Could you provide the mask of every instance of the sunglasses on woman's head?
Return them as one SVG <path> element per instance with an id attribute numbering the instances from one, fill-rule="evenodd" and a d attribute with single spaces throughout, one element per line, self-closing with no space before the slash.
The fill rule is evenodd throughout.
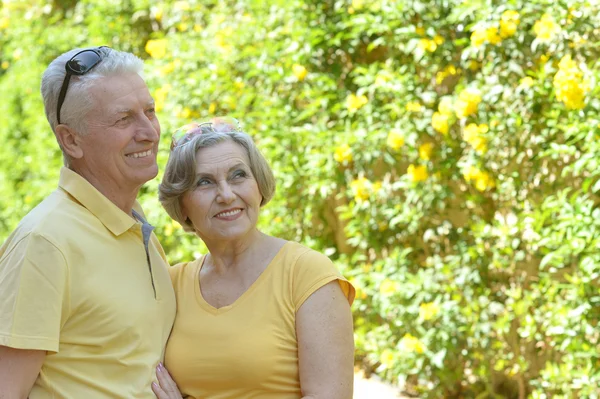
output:
<path id="1" fill-rule="evenodd" d="M 170 149 L 173 150 L 182 146 L 190 142 L 197 135 L 208 133 L 222 133 L 243 132 L 240 123 L 237 119 L 230 117 L 217 117 L 205 122 L 193 122 L 179 128 L 173 133 L 171 145 Z"/>
<path id="2" fill-rule="evenodd" d="M 66 73 L 60 92 L 57 105 L 57 121 L 59 125 L 61 123 L 60 114 L 61 108 L 63 104 L 71 77 L 73 75 L 81 76 L 87 73 L 102 61 L 103 54 L 100 50 L 104 48 L 110 49 L 107 45 L 95 48 L 82 50 L 74 55 L 65 65 Z"/>

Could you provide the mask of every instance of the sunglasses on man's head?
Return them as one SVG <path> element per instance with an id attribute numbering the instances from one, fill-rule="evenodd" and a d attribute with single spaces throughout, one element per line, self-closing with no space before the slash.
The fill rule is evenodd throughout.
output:
<path id="1" fill-rule="evenodd" d="M 243 132 L 240 123 L 237 119 L 230 117 L 217 117 L 205 122 L 193 122 L 179 128 L 173 133 L 171 145 L 170 149 L 173 150 L 190 142 L 197 135 L 209 133 L 222 133 Z"/>
<path id="2" fill-rule="evenodd" d="M 74 55 L 65 65 L 66 73 L 60 92 L 57 105 L 57 121 L 59 125 L 61 123 L 60 114 L 61 108 L 63 104 L 71 77 L 73 75 L 81 76 L 87 73 L 102 61 L 103 54 L 100 50 L 105 48 L 110 49 L 109 47 L 105 46 L 95 48 L 82 50 Z"/>

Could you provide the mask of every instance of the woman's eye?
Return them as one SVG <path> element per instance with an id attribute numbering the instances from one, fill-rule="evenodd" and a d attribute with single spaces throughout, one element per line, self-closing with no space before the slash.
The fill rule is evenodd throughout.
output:
<path id="1" fill-rule="evenodd" d="M 200 179 L 199 181 L 198 179 L 197 186 L 203 186 L 211 183 L 210 182 L 208 179 Z"/>
<path id="2" fill-rule="evenodd" d="M 239 171 L 234 172 L 233 177 L 236 178 L 243 178 L 247 176 L 246 172 L 241 170 L 237 170 Z"/>

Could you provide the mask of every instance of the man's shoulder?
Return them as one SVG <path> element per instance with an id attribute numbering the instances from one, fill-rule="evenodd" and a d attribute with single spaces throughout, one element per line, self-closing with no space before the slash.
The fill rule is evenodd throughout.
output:
<path id="1" fill-rule="evenodd" d="M 63 234 L 69 231 L 72 223 L 80 219 L 83 214 L 88 213 L 85 209 L 61 189 L 56 189 L 45 198 L 29 212 L 22 219 L 7 241 L 19 241 L 32 234 L 50 238 L 58 234 Z"/>

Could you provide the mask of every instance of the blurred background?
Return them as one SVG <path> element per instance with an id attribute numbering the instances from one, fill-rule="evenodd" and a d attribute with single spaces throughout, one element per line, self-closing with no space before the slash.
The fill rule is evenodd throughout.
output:
<path id="1" fill-rule="evenodd" d="M 183 124 L 221 114 L 238 118 L 270 161 L 278 181 L 277 197 L 262 211 L 261 226 L 265 232 L 304 243 L 329 255 L 358 289 L 354 309 L 357 367 L 369 375 L 374 373 L 410 395 L 426 398 L 599 398 L 600 375 L 600 209 L 600 103 L 598 99 L 600 6 L 597 0 L 562 1 L 528 0 L 413 0 L 219 0 L 175 1 L 123 0 L 1 0 L 0 15 L 0 238 L 3 242 L 24 215 L 55 188 L 63 159 L 44 115 L 39 89 L 42 72 L 52 59 L 71 48 L 105 45 L 137 54 L 146 61 L 146 78 L 155 98 L 163 132 L 159 161 L 161 168 L 166 164 L 171 131 Z M 172 263 L 191 259 L 205 249 L 166 215 L 156 199 L 160 176 L 144 187 L 139 198 Z"/>

